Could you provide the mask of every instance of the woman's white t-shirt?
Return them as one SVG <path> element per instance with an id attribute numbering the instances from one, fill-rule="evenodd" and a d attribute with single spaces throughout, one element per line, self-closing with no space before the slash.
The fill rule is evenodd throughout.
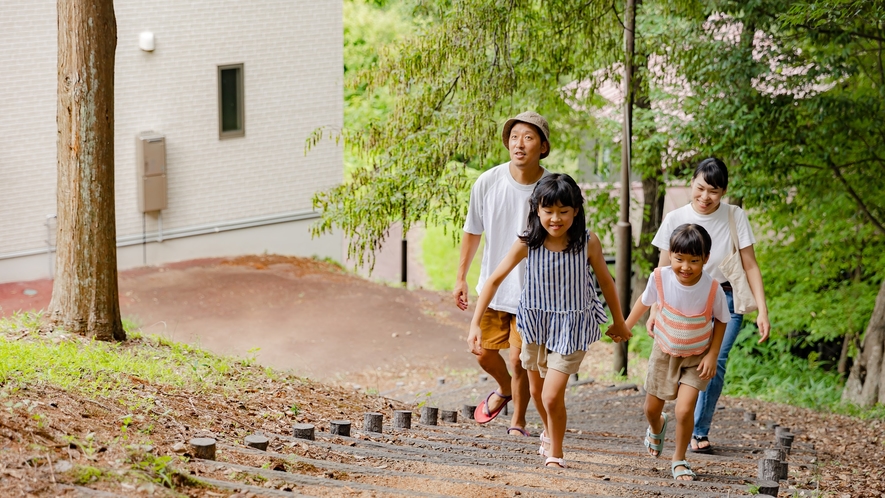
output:
<path id="1" fill-rule="evenodd" d="M 709 234 L 712 241 L 711 255 L 703 269 L 719 282 L 724 282 L 728 280 L 719 269 L 719 264 L 734 251 L 730 233 L 728 213 L 731 206 L 721 201 L 718 209 L 709 215 L 699 214 L 688 204 L 669 213 L 665 217 L 651 244 L 662 250 L 670 251 L 669 244 L 671 235 L 674 230 L 682 224 L 691 223 L 701 225 Z M 755 244 L 755 238 L 746 213 L 743 209 L 736 207 L 734 215 L 740 249 Z"/>

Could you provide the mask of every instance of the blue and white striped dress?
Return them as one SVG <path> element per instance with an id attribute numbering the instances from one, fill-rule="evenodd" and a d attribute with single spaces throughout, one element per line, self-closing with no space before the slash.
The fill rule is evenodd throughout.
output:
<path id="1" fill-rule="evenodd" d="M 517 312 L 517 326 L 524 343 L 545 345 L 548 350 L 567 355 L 579 350 L 586 350 L 591 343 L 601 339 L 600 325 L 608 320 L 593 283 L 591 269 L 585 250 L 575 253 L 550 251 L 542 245 L 535 249 L 529 249 L 527 258 L 525 280 Z"/>

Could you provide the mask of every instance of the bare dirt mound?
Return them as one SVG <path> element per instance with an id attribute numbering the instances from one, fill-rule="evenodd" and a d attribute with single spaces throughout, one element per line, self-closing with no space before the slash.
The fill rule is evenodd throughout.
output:
<path id="1" fill-rule="evenodd" d="M 346 380 L 349 373 L 379 368 L 398 371 L 416 365 L 455 369 L 475 368 L 475 362 L 464 346 L 470 315 L 455 308 L 447 294 L 423 290 L 410 290 L 378 284 L 348 272 L 330 263 L 304 258 L 264 255 L 224 259 L 207 259 L 125 271 L 119 274 L 120 297 L 123 316 L 138 323 L 144 332 L 200 346 L 218 354 L 254 357 L 263 365 L 320 380 Z M 0 285 L 0 312 L 8 315 L 17 310 L 40 310 L 48 306 L 51 293 L 51 280 Z M 36 295 L 25 295 L 28 289 L 37 291 Z"/>

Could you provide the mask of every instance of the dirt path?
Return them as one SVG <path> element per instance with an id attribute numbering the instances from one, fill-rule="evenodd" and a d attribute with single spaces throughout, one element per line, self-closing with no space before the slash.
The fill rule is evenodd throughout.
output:
<path id="1" fill-rule="evenodd" d="M 884 496 L 883 421 L 865 421 L 764 402 L 723 398 L 723 412 L 717 418 L 719 452 L 712 456 L 693 456 L 704 480 L 691 486 L 672 482 L 666 461 L 646 459 L 639 442 L 645 426 L 641 410 L 642 392 L 613 390 L 604 379 L 611 364 L 612 347 L 594 344 L 582 368 L 582 378 L 600 379 L 570 391 L 569 457 L 575 471 L 553 471 L 539 467 L 536 439 L 505 437 L 506 417 L 482 428 L 467 419 L 435 428 L 416 425 L 413 432 L 385 430 L 385 436 L 360 434 L 348 440 L 329 435 L 329 420 L 342 418 L 360 426 L 365 411 L 383 412 L 388 425 L 396 408 L 411 407 L 417 421 L 420 404 L 448 409 L 475 403 L 494 387 L 477 379 L 475 361 L 465 350 L 462 339 L 470 315 L 454 311 L 446 294 L 382 286 L 314 260 L 268 256 L 194 262 L 125 272 L 119 275 L 123 316 L 141 323 L 144 331 L 200 345 L 215 352 L 256 357 L 260 363 L 343 385 L 345 389 L 307 382 L 258 384 L 242 391 L 233 401 L 214 392 L 184 397 L 164 391 L 163 386 L 141 385 L 143 393 L 157 399 L 171 417 L 151 429 L 157 455 L 175 454 L 174 445 L 206 434 L 220 439 L 222 463 L 194 462 L 187 467 L 192 473 L 262 496 L 288 496 L 287 489 L 323 496 L 431 495 L 500 496 L 598 495 L 603 496 L 736 496 L 750 491 L 760 453 L 772 444 L 771 421 L 795 430 L 797 453 L 790 456 L 790 478 L 782 483 L 781 496 Z M 108 451 L 94 456 L 60 442 L 66 435 L 92 433 L 97 441 L 115 442 L 128 408 L 117 403 L 97 403 L 53 388 L 14 391 L 0 431 L 11 447 L 0 455 L 0 489 L 33 490 L 33 496 L 59 496 L 61 487 L 48 484 L 70 462 L 114 467 L 126 456 L 122 444 L 108 443 Z M 51 281 L 0 284 L 0 313 L 46 308 L 51 292 Z M 243 435 L 259 430 L 273 439 L 272 454 L 255 454 L 241 445 Z M 295 442 L 290 436 L 292 422 L 318 424 L 317 442 Z M 22 434 L 52 440 L 53 464 L 41 463 L 47 453 Z M 152 489 L 105 488 L 129 496 L 154 494 Z M 30 410 L 38 406 L 52 417 L 48 430 Z M 631 373 L 642 379 L 643 362 L 631 360 Z M 192 496 L 224 496 L 216 490 L 194 489 Z M 66 487 L 75 496 L 95 496 L 85 489 Z M 364 394 L 374 390 L 404 403 Z M 747 410 L 759 415 L 753 423 L 742 418 Z M 96 486 L 121 486 L 115 481 L 101 481 Z M 540 428 L 534 415 L 530 427 L 536 433 Z M 302 406 L 301 413 L 289 413 L 287 407 Z"/>
<path id="2" fill-rule="evenodd" d="M 379 369 L 393 371 L 417 367 L 434 370 L 474 368 L 475 363 L 462 344 L 470 315 L 457 311 L 445 294 L 421 290 L 413 291 L 377 284 L 339 269 L 333 265 L 308 259 L 273 256 L 253 256 L 224 260 L 198 260 L 158 267 L 151 267 L 122 272 L 119 277 L 121 305 L 124 318 L 137 322 L 144 332 L 198 345 L 217 353 L 244 357 L 253 356 L 263 365 L 326 381 L 347 381 L 348 373 Z M 16 310 L 38 310 L 48 307 L 51 291 L 51 280 L 0 285 L 0 312 L 7 315 Z M 37 291 L 36 295 L 26 295 L 27 290 Z"/>

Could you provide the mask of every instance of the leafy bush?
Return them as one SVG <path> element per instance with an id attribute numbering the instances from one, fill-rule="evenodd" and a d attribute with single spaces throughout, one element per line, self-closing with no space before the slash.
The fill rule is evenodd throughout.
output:
<path id="1" fill-rule="evenodd" d="M 880 405 L 869 409 L 864 409 L 840 401 L 845 382 L 838 373 L 826 369 L 817 359 L 817 353 L 812 353 L 806 358 L 797 357 L 790 352 L 790 344 L 785 341 L 768 341 L 760 345 L 755 327 L 751 326 L 744 327 L 730 353 L 723 394 L 731 396 L 747 397 L 811 408 L 815 410 L 847 414 L 864 418 L 885 418 L 885 407 Z"/>

